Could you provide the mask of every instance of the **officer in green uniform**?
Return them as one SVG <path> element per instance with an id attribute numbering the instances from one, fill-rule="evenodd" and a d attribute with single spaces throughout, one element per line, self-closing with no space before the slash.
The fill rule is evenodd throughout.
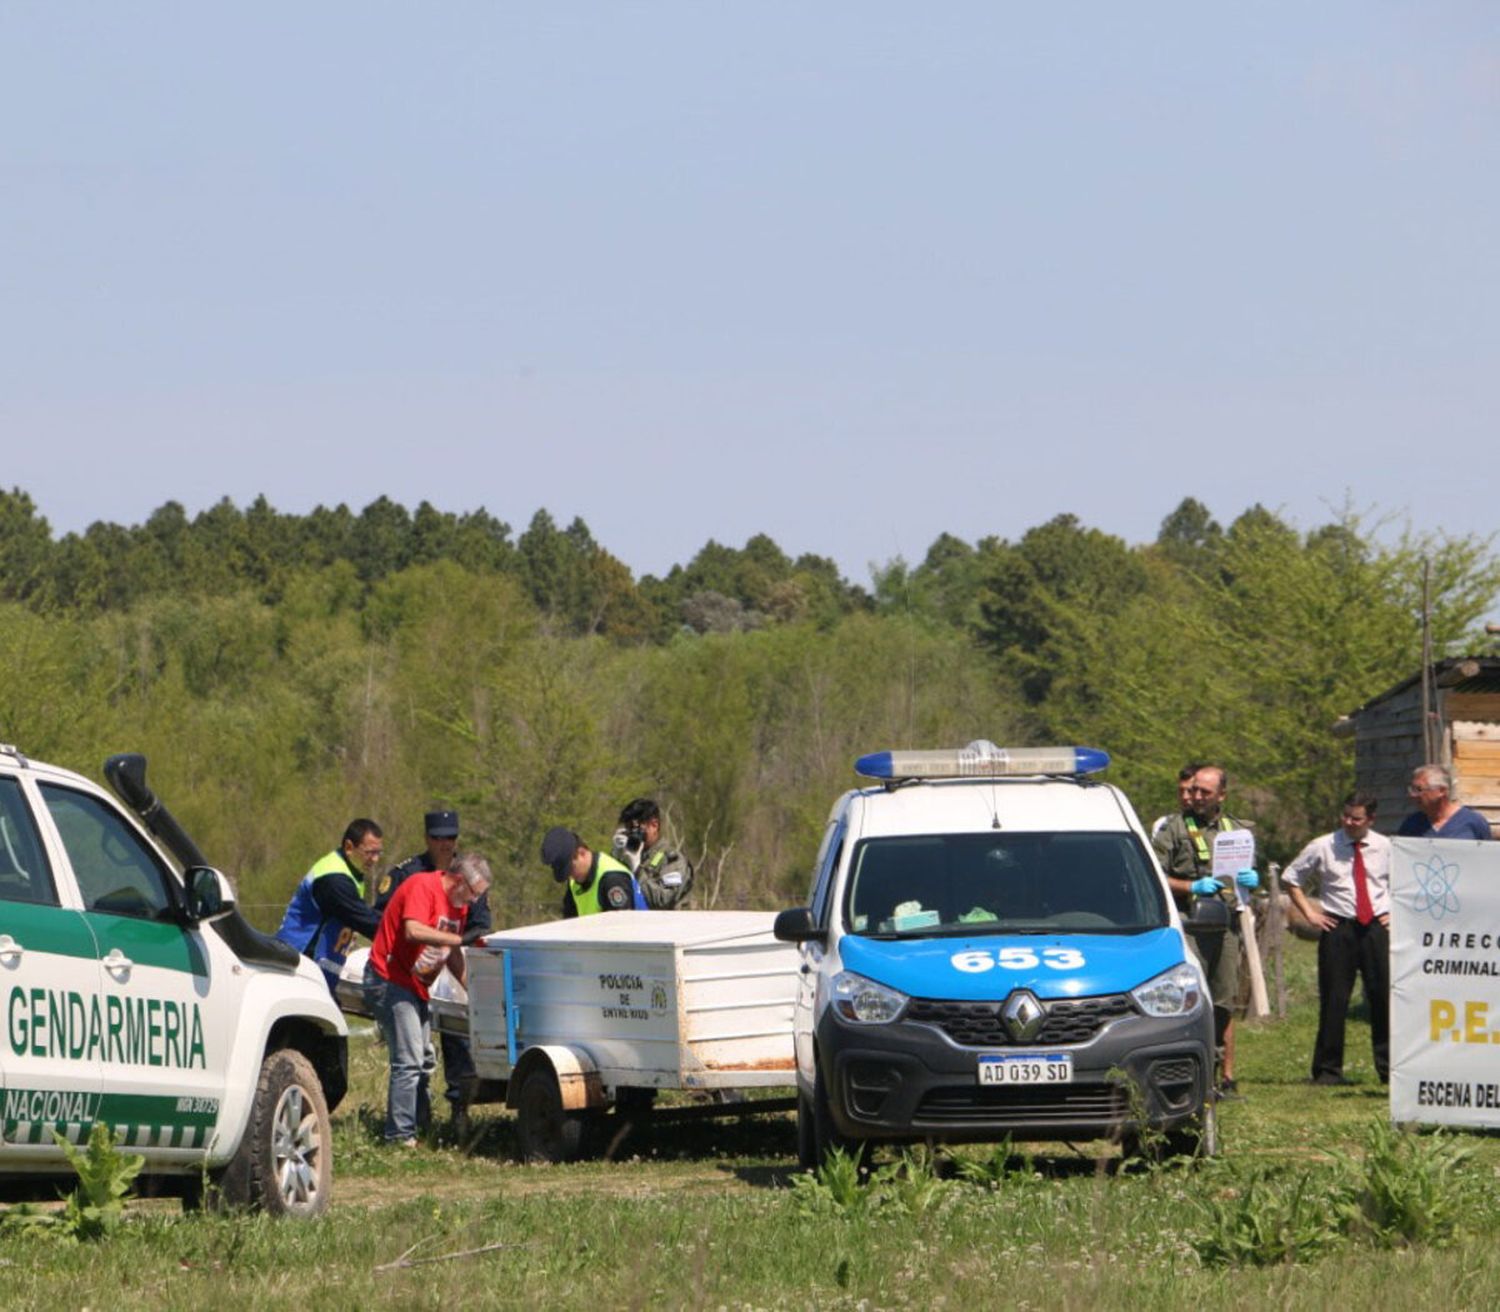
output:
<path id="1" fill-rule="evenodd" d="M 691 890 L 694 874 L 691 863 L 668 843 L 663 831 L 659 806 L 653 799 L 637 797 L 622 810 L 613 840 L 614 857 L 631 868 L 636 877 L 648 906 L 657 910 L 671 909 L 681 904 Z"/>
<path id="2" fill-rule="evenodd" d="M 1188 809 L 1168 817 L 1153 837 L 1152 844 L 1181 910 L 1189 938 L 1204 968 L 1214 1006 L 1216 1035 L 1222 1054 L 1220 1092 L 1235 1094 L 1233 1012 L 1238 998 L 1241 939 L 1235 889 L 1222 887 L 1212 876 L 1212 846 L 1215 833 L 1247 827 L 1224 812 L 1228 775 L 1221 765 L 1204 765 L 1197 771 L 1187 792 Z M 1259 882 L 1254 870 L 1239 872 L 1236 882 L 1251 889 Z"/>

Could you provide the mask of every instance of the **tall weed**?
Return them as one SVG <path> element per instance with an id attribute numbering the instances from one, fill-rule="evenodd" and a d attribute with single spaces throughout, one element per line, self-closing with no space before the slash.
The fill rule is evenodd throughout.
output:
<path id="1" fill-rule="evenodd" d="M 935 1208 L 952 1192 L 949 1182 L 941 1178 L 930 1153 L 922 1149 L 904 1152 L 900 1160 L 867 1173 L 862 1168 L 860 1156 L 835 1148 L 829 1152 L 821 1166 L 813 1173 L 799 1173 L 792 1180 L 795 1203 L 805 1214 L 821 1216 L 837 1215 L 852 1219 L 883 1210 L 919 1216 Z"/>
<path id="2" fill-rule="evenodd" d="M 1267 1167 L 1232 1173 L 1227 1196 L 1207 1201 L 1202 1220 L 1191 1241 L 1201 1261 L 1207 1266 L 1246 1265 L 1261 1266 L 1303 1263 L 1321 1255 L 1339 1244 L 1338 1209 L 1334 1192 L 1310 1170 L 1284 1176 Z"/>
<path id="3" fill-rule="evenodd" d="M 124 1202 L 145 1162 L 142 1156 L 120 1152 L 111 1130 L 103 1122 L 95 1122 L 85 1148 L 78 1148 L 54 1131 L 53 1136 L 79 1179 L 61 1212 L 46 1212 L 25 1203 L 0 1215 L 0 1233 L 43 1232 L 84 1241 L 96 1241 L 109 1235 L 124 1218 Z"/>
<path id="4" fill-rule="evenodd" d="M 1381 1247 L 1446 1244 L 1452 1240 L 1463 1212 L 1463 1198 L 1456 1170 L 1474 1154 L 1441 1131 L 1428 1135 L 1407 1132 L 1382 1120 L 1371 1125 L 1362 1162 L 1357 1164 L 1341 1153 L 1338 1159 L 1351 1171 L 1352 1181 L 1339 1210 L 1351 1234 Z"/>

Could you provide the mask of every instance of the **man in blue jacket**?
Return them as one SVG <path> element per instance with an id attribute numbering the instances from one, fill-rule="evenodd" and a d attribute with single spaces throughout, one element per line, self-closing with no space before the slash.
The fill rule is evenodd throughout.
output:
<path id="1" fill-rule="evenodd" d="M 365 877 L 374 870 L 383 855 L 383 832 L 372 819 L 360 818 L 350 822 L 338 847 L 320 858 L 297 885 L 275 937 L 319 964 L 332 993 L 356 933 L 373 939 L 381 916 L 366 900 Z"/>

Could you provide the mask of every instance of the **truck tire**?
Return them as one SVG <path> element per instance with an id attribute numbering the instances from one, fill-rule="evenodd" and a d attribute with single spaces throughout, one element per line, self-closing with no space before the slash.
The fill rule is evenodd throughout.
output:
<path id="1" fill-rule="evenodd" d="M 310 1218 L 322 1214 L 330 1202 L 332 1177 L 332 1146 L 328 1111 L 319 1078 L 306 1058 L 294 1049 L 281 1049 L 268 1054 L 263 1061 L 247 1126 L 234 1157 L 212 1182 L 211 1200 L 218 1208 L 256 1208 L 271 1215 Z M 200 1201 L 185 1198 L 185 1206 Z"/>
<path id="2" fill-rule="evenodd" d="M 548 1066 L 538 1065 L 525 1075 L 517 1095 L 517 1133 L 522 1160 L 529 1163 L 564 1163 L 578 1160 L 584 1153 L 590 1120 L 585 1114 L 568 1112 L 563 1108 L 561 1092 L 555 1073 Z"/>

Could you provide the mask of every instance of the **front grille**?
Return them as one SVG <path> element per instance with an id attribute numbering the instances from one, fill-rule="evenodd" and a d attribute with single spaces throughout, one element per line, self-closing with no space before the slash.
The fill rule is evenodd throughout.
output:
<path id="1" fill-rule="evenodd" d="M 1020 1087 L 950 1086 L 933 1089 L 924 1096 L 914 1116 L 914 1123 L 957 1127 L 968 1126 L 1015 1127 L 1081 1124 L 1111 1125 L 1129 1116 L 1129 1100 L 1125 1089 L 1116 1083 L 1043 1087 Z"/>
<path id="2" fill-rule="evenodd" d="M 906 1020 L 935 1026 L 960 1046 L 988 1048 L 1018 1046 L 1007 1029 L 1001 1015 L 1005 1000 L 978 1002 L 913 999 L 907 1009 Z M 1136 1009 L 1127 995 L 1115 994 L 1088 998 L 1056 1000 L 1042 1003 L 1045 1018 L 1038 1034 L 1021 1046 L 1075 1044 L 1090 1041 L 1109 1023 L 1123 1016 L 1134 1014 Z"/>

